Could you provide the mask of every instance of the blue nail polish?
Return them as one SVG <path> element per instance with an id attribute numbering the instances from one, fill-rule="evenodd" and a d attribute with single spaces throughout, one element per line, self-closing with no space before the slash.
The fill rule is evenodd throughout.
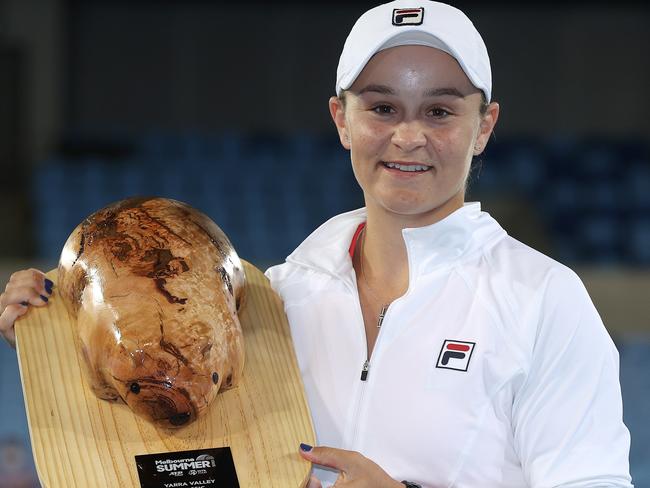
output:
<path id="1" fill-rule="evenodd" d="M 45 289 L 48 294 L 52 294 L 52 288 L 54 284 L 52 281 L 46 278 L 44 281 L 44 285 Z"/>
<path id="2" fill-rule="evenodd" d="M 308 452 L 312 450 L 312 446 L 309 445 L 304 443 L 301 443 L 300 445 L 300 449 L 305 452 Z"/>
<path id="3" fill-rule="evenodd" d="M 43 301 L 48 302 L 48 298 L 46 296 L 40 295 L 40 297 Z"/>

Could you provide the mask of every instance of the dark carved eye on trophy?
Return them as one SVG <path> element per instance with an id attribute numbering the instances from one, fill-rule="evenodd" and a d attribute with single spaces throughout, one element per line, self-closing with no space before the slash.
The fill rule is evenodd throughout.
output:
<path id="1" fill-rule="evenodd" d="M 174 415 L 170 417 L 170 423 L 174 426 L 180 426 L 185 424 L 190 420 L 191 414 L 186 412 L 187 413 L 182 413 Z"/>

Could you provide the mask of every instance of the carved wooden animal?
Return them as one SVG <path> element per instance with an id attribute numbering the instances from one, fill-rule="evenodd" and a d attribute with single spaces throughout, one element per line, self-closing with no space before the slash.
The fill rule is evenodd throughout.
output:
<path id="1" fill-rule="evenodd" d="M 92 214 L 72 232 L 62 251 L 58 271 L 58 288 L 72 317 L 76 320 L 78 341 L 85 364 L 85 372 L 93 391 L 102 399 L 113 401 L 124 400 L 134 412 L 164 426 L 177 427 L 193 421 L 205 412 L 219 390 L 237 386 L 244 366 L 243 338 L 237 312 L 244 296 L 245 278 L 242 265 L 230 242 L 218 226 L 202 213 L 181 202 L 161 198 L 122 200 Z"/>

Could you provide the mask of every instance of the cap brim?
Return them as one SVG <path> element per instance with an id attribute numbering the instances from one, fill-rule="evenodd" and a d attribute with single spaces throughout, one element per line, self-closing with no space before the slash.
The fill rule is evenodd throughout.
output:
<path id="1" fill-rule="evenodd" d="M 396 33 L 392 32 L 388 35 L 378 41 L 373 49 L 369 50 L 370 55 L 360 63 L 358 63 L 356 69 L 345 74 L 342 78 L 337 90 L 337 95 L 340 95 L 343 90 L 349 89 L 370 60 L 378 52 L 394 47 L 408 45 L 417 45 L 428 46 L 445 52 L 454 58 L 459 64 L 473 85 L 484 92 L 485 96 L 489 100 L 490 96 L 482 86 L 475 74 L 466 66 L 461 61 L 462 58 L 441 39 L 426 31 L 412 29 L 405 31 Z"/>

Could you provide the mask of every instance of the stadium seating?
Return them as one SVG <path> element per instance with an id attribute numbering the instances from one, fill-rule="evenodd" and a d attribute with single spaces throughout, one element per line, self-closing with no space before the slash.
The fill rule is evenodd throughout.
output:
<path id="1" fill-rule="evenodd" d="M 33 179 L 34 234 L 40 259 L 55 260 L 68 234 L 87 215 L 113 201 L 136 195 L 156 195 L 179 199 L 199 208 L 214 219 L 226 232 L 244 257 L 253 262 L 266 264 L 282 260 L 296 245 L 324 220 L 340 212 L 357 208 L 363 204 L 362 195 L 353 178 L 348 153 L 340 147 L 335 136 L 252 134 L 215 134 L 153 132 L 126 144 L 122 137 L 116 141 L 131 151 L 106 151 L 110 144 L 103 139 L 96 152 L 88 139 L 77 134 L 80 150 L 68 139 L 67 152 L 45 162 Z M 497 195 L 514 194 L 530 203 L 540 217 L 551 240 L 553 257 L 569 264 L 601 264 L 650 265 L 648 214 L 650 207 L 650 151 L 647 145 L 631 141 L 576 140 L 566 137 L 543 141 L 535 139 L 493 140 L 472 174 L 469 196 L 487 202 Z"/>

